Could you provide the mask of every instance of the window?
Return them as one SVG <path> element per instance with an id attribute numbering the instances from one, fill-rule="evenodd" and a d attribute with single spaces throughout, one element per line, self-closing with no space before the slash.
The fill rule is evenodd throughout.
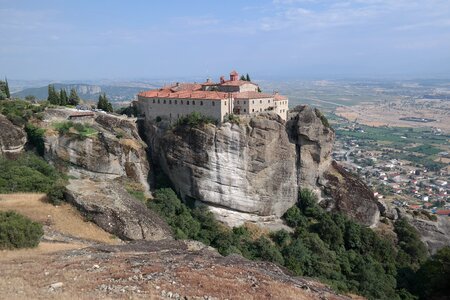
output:
<path id="1" fill-rule="evenodd" d="M 246 112 L 246 109 L 244 109 L 244 112 Z"/>
<path id="2" fill-rule="evenodd" d="M 224 101 L 224 105 L 228 104 L 226 103 L 228 102 Z"/>
<path id="3" fill-rule="evenodd" d="M 158 99 L 157 101 L 158 105 L 160 103 L 160 99 Z"/>
<path id="4" fill-rule="evenodd" d="M 193 105 L 195 105 L 195 101 L 193 99 L 192 104 Z"/>
<path id="5" fill-rule="evenodd" d="M 200 105 L 202 106 L 203 105 L 203 101 L 200 101 Z"/>
<path id="6" fill-rule="evenodd" d="M 180 100 L 180 104 L 183 104 L 183 100 Z"/>
<path id="7" fill-rule="evenodd" d="M 237 104 L 240 104 L 238 99 Z"/>
<path id="8" fill-rule="evenodd" d="M 260 104 L 262 104 L 262 100 L 260 100 Z"/>
<path id="9" fill-rule="evenodd" d="M 163 103 L 166 104 L 166 100 L 164 100 Z"/>
<path id="10" fill-rule="evenodd" d="M 252 104 L 254 104 L 254 100 L 252 100 Z"/>
<path id="11" fill-rule="evenodd" d="M 246 103 L 246 101 L 244 101 L 244 106 Z"/>
<path id="12" fill-rule="evenodd" d="M 177 100 L 174 100 L 174 103 L 177 104 Z"/>
<path id="13" fill-rule="evenodd" d="M 169 104 L 172 104 L 172 100 L 169 100 Z"/>
<path id="14" fill-rule="evenodd" d="M 153 101 L 154 104 L 156 102 L 154 98 Z"/>
<path id="15" fill-rule="evenodd" d="M 254 112 L 254 109 L 252 109 L 252 112 Z"/>
<path id="16" fill-rule="evenodd" d="M 189 101 L 187 101 L 187 105 L 189 105 Z"/>
<path id="17" fill-rule="evenodd" d="M 215 106 L 215 101 L 212 101 L 212 106 Z"/>
<path id="18" fill-rule="evenodd" d="M 270 100 L 268 100 L 268 103 L 270 103 Z"/>

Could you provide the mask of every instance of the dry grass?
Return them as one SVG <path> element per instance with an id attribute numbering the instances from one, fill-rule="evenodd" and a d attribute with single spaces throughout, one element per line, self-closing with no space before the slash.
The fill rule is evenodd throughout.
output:
<path id="1" fill-rule="evenodd" d="M 38 222 L 45 225 L 49 225 L 52 229 L 68 235 L 83 239 L 95 241 L 110 244 L 114 244 L 118 242 L 110 237 L 111 235 L 94 224 L 86 221 L 76 209 L 70 205 L 66 203 L 59 206 L 53 206 L 52 204 L 45 202 L 46 197 L 45 194 L 34 194 L 22 193 L 20 194 L 0 194 L 0 211 L 5 211 L 12 210 L 26 216 L 34 221 Z"/>

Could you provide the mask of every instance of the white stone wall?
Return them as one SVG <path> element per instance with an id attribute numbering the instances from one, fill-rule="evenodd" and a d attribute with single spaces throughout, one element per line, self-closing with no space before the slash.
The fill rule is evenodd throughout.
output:
<path id="1" fill-rule="evenodd" d="M 230 108 L 230 101 L 227 99 L 216 100 L 208 99 L 181 99 L 177 98 L 173 99 L 165 98 L 149 98 L 138 96 L 138 100 L 136 103 L 140 112 L 145 114 L 145 118 L 152 120 L 158 117 L 167 118 L 172 121 L 174 121 L 183 116 L 194 112 L 198 112 L 206 116 L 222 121 L 225 114 L 229 112 Z"/>

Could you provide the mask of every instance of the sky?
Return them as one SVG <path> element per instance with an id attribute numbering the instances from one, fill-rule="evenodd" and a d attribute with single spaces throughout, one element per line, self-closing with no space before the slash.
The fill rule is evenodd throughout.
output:
<path id="1" fill-rule="evenodd" d="M 74 0 L 0 0 L 0 76 L 15 79 L 51 79 L 55 80 L 161 78 L 198 76 L 215 78 L 234 69 L 242 73 L 250 73 L 252 77 L 269 79 L 286 78 L 450 78 L 450 0 L 339 0 L 335 1 L 315 0 L 255 0 L 251 1 L 225 0 L 221 1 L 171 0 L 158 1 Z"/>

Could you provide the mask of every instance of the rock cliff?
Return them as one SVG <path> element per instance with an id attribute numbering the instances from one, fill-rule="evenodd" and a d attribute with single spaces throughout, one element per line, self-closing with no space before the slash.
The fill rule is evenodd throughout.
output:
<path id="1" fill-rule="evenodd" d="M 14 155 L 19 153 L 23 150 L 25 145 L 27 141 L 26 134 L 23 129 L 11 123 L 5 116 L 0 114 L 0 155 L 4 155 L 9 156 Z"/>
<path id="2" fill-rule="evenodd" d="M 152 162 L 162 168 L 172 181 L 178 193 L 184 198 L 193 198 L 208 205 L 213 213 L 221 220 L 232 226 L 239 225 L 246 221 L 265 222 L 276 222 L 297 200 L 298 189 L 306 187 L 316 191 L 327 208 L 342 211 L 364 224 L 372 226 L 378 222 L 379 213 L 375 200 L 368 187 L 362 182 L 332 162 L 331 153 L 335 136 L 333 131 L 327 124 L 320 112 L 308 106 L 301 106 L 293 110 L 286 122 L 274 114 L 265 113 L 254 116 L 240 116 L 239 123 L 224 123 L 219 126 L 210 124 L 193 127 L 184 126 L 171 129 L 163 122 L 157 123 L 143 122 L 142 128 L 151 151 Z"/>
<path id="3" fill-rule="evenodd" d="M 150 192 L 147 180 L 149 169 L 145 145 L 139 136 L 134 119 L 100 113 L 96 113 L 85 117 L 72 118 L 73 122 L 69 124 L 69 118 L 79 112 L 67 109 L 49 109 L 45 111 L 44 120 L 38 125 L 46 129 L 45 138 L 45 158 L 70 175 L 69 184 L 66 189 L 67 199 L 80 209 L 86 216 L 108 232 L 112 233 L 125 240 L 157 240 L 171 237 L 170 229 L 157 215 L 147 209 L 146 206 L 129 195 L 124 187 L 126 180 L 140 183 L 142 191 Z M 62 124 L 66 130 L 61 130 Z"/>

